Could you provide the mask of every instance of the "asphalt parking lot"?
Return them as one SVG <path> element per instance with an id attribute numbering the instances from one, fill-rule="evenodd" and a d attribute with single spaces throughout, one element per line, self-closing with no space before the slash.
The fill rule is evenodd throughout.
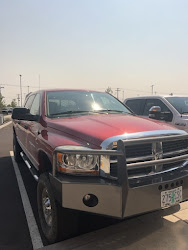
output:
<path id="1" fill-rule="evenodd" d="M 10 150 L 12 150 L 12 129 L 11 124 L 7 126 L 0 129 L 0 193 L 1 201 L 0 212 L 1 216 L 0 231 L 0 249 L 32 249 L 32 246 L 29 233 L 24 211 L 18 187 L 17 182 L 10 155 Z"/>
<path id="2" fill-rule="evenodd" d="M 18 165 L 13 164 L 11 155 L 12 147 L 12 124 L 10 123 L 4 127 L 0 127 L 0 196 L 1 200 L 0 213 L 1 217 L 0 230 L 0 250 L 14 249 L 42 249 L 46 250 L 73 249 L 160 249 L 166 249 L 183 250 L 188 249 L 188 202 L 184 202 L 180 205 L 168 209 L 147 214 L 124 220 L 123 222 L 113 219 L 93 215 L 85 217 L 85 214 L 80 213 L 80 226 L 79 234 L 82 236 L 74 235 L 77 236 L 49 246 L 43 235 L 40 228 L 37 211 L 36 194 L 37 184 L 31 175 L 29 171 L 23 162 Z"/>
<path id="3" fill-rule="evenodd" d="M 16 164 L 19 172 L 20 172 L 20 177 L 15 175 L 15 168 L 13 165 L 11 156 L 12 152 L 12 124 L 9 123 L 8 125 L 0 127 L 0 194 L 1 200 L 0 213 L 2 218 L 0 225 L 0 250 L 5 249 L 36 249 L 49 245 L 43 236 L 40 228 L 37 210 L 36 191 L 37 193 L 37 183 L 34 179 L 24 163 L 24 162 Z M 79 234 L 86 233 L 112 224 L 117 222 L 117 220 L 93 215 L 87 217 L 85 221 L 85 214 L 80 213 L 80 218 L 81 224 L 79 230 Z M 22 203 L 24 203 L 22 195 L 23 189 L 21 183 L 21 191 L 18 178 L 23 180 L 23 184 L 26 190 L 26 194 L 29 199 L 29 205 L 27 203 L 25 209 Z M 35 242 L 37 237 L 41 238 L 42 244 Z M 30 206 L 33 214 L 28 210 L 28 206 Z M 37 227 L 39 235 L 35 232 L 35 227 Z M 28 227 L 32 224 L 31 228 Z M 35 224 L 34 220 L 36 221 L 36 226 Z"/>

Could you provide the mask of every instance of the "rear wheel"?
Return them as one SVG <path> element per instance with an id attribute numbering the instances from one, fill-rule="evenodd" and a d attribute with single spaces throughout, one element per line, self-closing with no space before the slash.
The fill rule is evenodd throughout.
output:
<path id="1" fill-rule="evenodd" d="M 22 150 L 16 138 L 16 136 L 14 133 L 13 138 L 13 144 L 14 158 L 16 162 L 20 162 L 22 159 L 20 155 L 20 154 L 22 151 Z"/>
<path id="2" fill-rule="evenodd" d="M 62 208 L 57 202 L 54 197 L 53 191 L 50 183 L 49 178 L 47 173 L 42 173 L 39 179 L 37 190 L 37 200 L 39 217 L 42 230 L 44 234 L 44 235 L 49 242 L 49 243 L 53 243 L 64 238 L 67 238 L 73 235 L 75 235 L 75 228 L 77 231 L 77 215 L 76 211 L 72 211 L 71 213 L 71 210 Z"/>

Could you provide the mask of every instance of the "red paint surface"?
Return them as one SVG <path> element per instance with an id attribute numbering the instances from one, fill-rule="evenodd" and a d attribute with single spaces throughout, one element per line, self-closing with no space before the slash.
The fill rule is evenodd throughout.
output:
<path id="1" fill-rule="evenodd" d="M 70 136 L 78 140 L 84 141 L 100 147 L 101 142 L 106 139 L 113 136 L 120 135 L 127 133 L 131 133 L 147 131 L 160 130 L 169 130 L 174 129 L 174 127 L 163 122 L 160 122 L 145 118 L 141 118 L 141 117 L 123 114 L 96 114 L 92 115 L 87 115 L 53 119 L 46 119 L 49 129 L 52 128 L 58 131 L 59 134 L 63 134 L 62 133 L 68 137 Z M 58 146 L 59 145 L 60 141 L 57 141 Z"/>

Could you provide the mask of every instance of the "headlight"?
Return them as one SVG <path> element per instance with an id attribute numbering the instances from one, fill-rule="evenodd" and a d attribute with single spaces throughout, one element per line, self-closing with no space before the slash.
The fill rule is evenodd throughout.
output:
<path id="1" fill-rule="evenodd" d="M 98 175 L 99 171 L 99 157 L 98 155 L 84 154 L 65 154 L 58 152 L 57 155 L 56 160 L 57 158 L 57 170 L 60 172 L 78 174 L 85 174 Z"/>

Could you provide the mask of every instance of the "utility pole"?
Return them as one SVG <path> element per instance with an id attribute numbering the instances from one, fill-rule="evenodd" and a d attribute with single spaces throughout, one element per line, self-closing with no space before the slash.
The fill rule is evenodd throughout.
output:
<path id="1" fill-rule="evenodd" d="M 151 85 L 152 90 L 152 94 L 153 96 L 154 85 Z"/>
<path id="2" fill-rule="evenodd" d="M 18 98 L 17 96 L 18 104 L 19 107 L 20 105 L 20 96 L 21 95 L 17 94 Z"/>
<path id="3" fill-rule="evenodd" d="M 20 90 L 21 104 L 21 108 L 22 106 L 22 84 L 21 79 L 22 75 L 18 75 L 20 76 Z"/>
<path id="4" fill-rule="evenodd" d="M 119 94 L 120 88 L 118 88 L 116 89 L 117 93 L 117 99 L 119 99 Z"/>
<path id="5" fill-rule="evenodd" d="M 0 86 L 0 95 L 1 93 L 1 89 L 5 87 Z"/>
<path id="6" fill-rule="evenodd" d="M 29 93 L 29 87 L 31 86 L 27 86 L 28 90 L 28 95 Z"/>
<path id="7" fill-rule="evenodd" d="M 124 89 L 123 92 L 123 100 L 121 101 L 124 101 Z"/>

